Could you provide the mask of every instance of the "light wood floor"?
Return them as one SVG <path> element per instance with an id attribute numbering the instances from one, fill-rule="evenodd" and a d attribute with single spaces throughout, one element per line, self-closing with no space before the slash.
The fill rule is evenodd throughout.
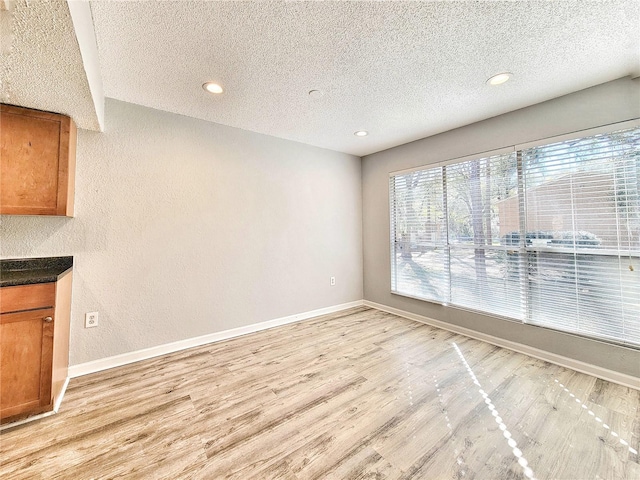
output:
<path id="1" fill-rule="evenodd" d="M 639 392 L 458 335 L 364 307 L 173 354 L 72 380 L 59 414 L 0 433 L 0 479 L 68 478 L 73 479 L 113 478 L 284 479 L 514 479 L 521 478 L 578 479 L 617 478 L 640 479 L 640 399 Z"/>

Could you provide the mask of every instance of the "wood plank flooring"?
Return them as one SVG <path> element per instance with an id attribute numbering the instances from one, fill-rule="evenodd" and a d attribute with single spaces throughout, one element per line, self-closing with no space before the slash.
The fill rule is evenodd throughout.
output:
<path id="1" fill-rule="evenodd" d="M 164 479 L 529 479 L 640 479 L 640 392 L 481 342 L 372 309 L 362 307 L 73 379 L 58 415 L 0 432 L 0 479 L 96 479 L 119 478 Z"/>

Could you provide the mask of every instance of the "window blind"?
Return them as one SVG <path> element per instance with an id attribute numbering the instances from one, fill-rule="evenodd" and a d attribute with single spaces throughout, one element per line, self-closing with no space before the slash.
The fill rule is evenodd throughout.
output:
<path id="1" fill-rule="evenodd" d="M 391 290 L 395 293 L 476 310 L 556 329 L 638 346 L 640 340 L 640 127 L 526 148 L 512 154 L 501 154 L 390 176 L 391 228 Z"/>
<path id="2" fill-rule="evenodd" d="M 524 318 L 524 306 L 520 284 L 520 261 L 518 246 L 502 240 L 504 233 L 519 229 L 519 215 L 517 169 L 516 154 L 489 157 L 456 164 L 446 167 L 447 207 L 451 280 L 451 303 L 466 307 L 519 319 Z M 506 219 L 501 221 L 500 216 L 501 208 Z"/>
<path id="3" fill-rule="evenodd" d="M 411 172 L 403 175 L 392 177 L 390 186 L 391 198 L 392 231 L 391 236 L 392 278 L 392 291 L 403 292 L 417 297 L 439 302 L 447 302 L 449 295 L 449 271 L 446 252 L 447 240 L 444 191 L 443 186 L 443 167 Z"/>
<path id="4" fill-rule="evenodd" d="M 538 237 L 527 244 L 529 267 L 530 322 L 572 332 L 629 343 L 640 344 L 640 282 L 638 271 L 640 224 L 640 129 L 635 128 L 522 150 L 525 192 L 526 230 L 528 235 Z"/>

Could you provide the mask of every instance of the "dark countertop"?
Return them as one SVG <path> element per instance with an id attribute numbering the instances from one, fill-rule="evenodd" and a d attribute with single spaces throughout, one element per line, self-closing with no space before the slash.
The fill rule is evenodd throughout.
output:
<path id="1" fill-rule="evenodd" d="M 24 285 L 53 282 L 57 281 L 59 277 L 73 266 L 73 256 L 67 256 L 65 257 L 53 257 L 21 259 L 12 259 L 0 260 L 0 287 Z"/>

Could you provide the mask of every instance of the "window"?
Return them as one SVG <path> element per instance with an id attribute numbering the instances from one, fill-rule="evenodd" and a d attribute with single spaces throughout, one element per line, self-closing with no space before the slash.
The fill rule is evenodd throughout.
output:
<path id="1" fill-rule="evenodd" d="M 580 138 L 521 147 L 482 158 L 450 162 L 436 167 L 395 174 L 390 176 L 391 226 L 391 287 L 393 293 L 484 312 L 542 326 L 640 347 L 640 127 L 635 127 Z"/>

